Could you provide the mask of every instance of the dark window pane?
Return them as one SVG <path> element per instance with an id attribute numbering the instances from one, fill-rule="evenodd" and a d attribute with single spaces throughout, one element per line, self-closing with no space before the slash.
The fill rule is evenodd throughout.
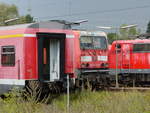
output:
<path id="1" fill-rule="evenodd" d="M 93 47 L 93 41 L 92 37 L 88 37 L 84 36 L 80 38 L 80 45 L 82 49 L 92 49 Z"/>
<path id="2" fill-rule="evenodd" d="M 133 47 L 133 52 L 150 52 L 150 44 L 134 44 Z"/>
<path id="3" fill-rule="evenodd" d="M 4 49 L 3 47 L 2 52 L 14 52 L 14 48 L 12 47 L 8 47 L 10 48 L 7 47 L 5 48 Z"/>
<path id="4" fill-rule="evenodd" d="M 106 49 L 107 48 L 107 44 L 106 37 L 100 36 L 81 36 L 80 39 L 80 45 L 81 49 Z"/>
<path id="5" fill-rule="evenodd" d="M 104 37 L 94 37 L 93 44 L 95 49 L 106 49 L 107 45 L 106 38 Z"/>
<path id="6" fill-rule="evenodd" d="M 15 50 L 14 46 L 2 46 L 1 60 L 2 67 L 3 66 L 14 66 L 15 64 Z"/>

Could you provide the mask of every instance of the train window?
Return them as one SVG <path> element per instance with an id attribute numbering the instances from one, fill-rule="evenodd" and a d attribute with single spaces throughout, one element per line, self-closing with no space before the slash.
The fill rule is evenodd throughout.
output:
<path id="1" fill-rule="evenodd" d="M 117 54 L 118 53 L 122 52 L 121 51 L 121 45 L 120 44 L 116 44 L 115 46 Z"/>
<path id="2" fill-rule="evenodd" d="M 2 66 L 14 66 L 15 64 L 15 47 L 13 46 L 2 46 L 1 51 L 1 62 Z"/>
<path id="3" fill-rule="evenodd" d="M 92 49 L 93 47 L 93 41 L 91 37 L 82 36 L 80 39 L 80 45 L 82 49 Z"/>
<path id="4" fill-rule="evenodd" d="M 104 37 L 93 37 L 93 44 L 95 49 L 106 49 L 107 47 L 106 38 Z"/>
<path id="5" fill-rule="evenodd" d="M 121 45 L 120 44 L 116 44 L 115 46 L 117 49 L 121 49 Z"/>
<path id="6" fill-rule="evenodd" d="M 101 36 L 81 36 L 80 39 L 80 45 L 81 49 L 106 49 L 107 47 L 107 42 L 105 37 Z"/>
<path id="7" fill-rule="evenodd" d="M 147 43 L 143 44 L 133 44 L 133 52 L 150 52 L 150 44 L 145 44 Z"/>

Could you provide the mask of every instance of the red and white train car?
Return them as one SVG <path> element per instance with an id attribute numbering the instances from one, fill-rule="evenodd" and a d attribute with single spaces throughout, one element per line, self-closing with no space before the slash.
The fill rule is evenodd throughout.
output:
<path id="1" fill-rule="evenodd" d="M 55 21 L 50 22 L 44 22 L 27 24 L 21 25 L 17 25 L 4 27 L 0 27 L 0 54 L 1 52 L 0 59 L 0 91 L 2 92 L 7 89 L 13 86 L 25 86 L 26 81 L 30 81 L 35 80 L 43 82 L 59 82 L 63 83 L 67 74 L 73 79 L 77 78 L 79 74 L 86 70 L 98 70 L 108 68 L 107 53 L 108 55 L 107 46 L 107 40 L 105 32 L 93 32 L 73 30 L 69 29 L 63 24 Z"/>

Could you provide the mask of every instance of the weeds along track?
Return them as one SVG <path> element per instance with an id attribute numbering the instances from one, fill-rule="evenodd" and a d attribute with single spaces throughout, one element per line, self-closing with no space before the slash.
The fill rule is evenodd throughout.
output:
<path id="1" fill-rule="evenodd" d="M 150 91 L 150 87 L 118 87 L 120 88 L 113 87 L 109 87 L 111 88 L 107 89 L 107 91 L 136 91 L 134 90 L 138 91 L 142 91 L 140 92 L 146 91 Z"/>

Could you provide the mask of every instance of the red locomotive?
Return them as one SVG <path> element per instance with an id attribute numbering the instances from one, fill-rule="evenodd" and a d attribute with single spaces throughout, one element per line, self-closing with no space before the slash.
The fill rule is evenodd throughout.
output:
<path id="1" fill-rule="evenodd" d="M 130 84 L 134 85 L 139 86 L 146 83 L 150 82 L 150 74 L 149 76 L 150 70 L 150 40 L 146 39 L 140 40 L 142 39 L 138 39 L 134 40 L 122 40 L 114 41 L 112 44 L 109 54 L 109 62 L 110 76 L 112 75 L 116 75 L 117 73 L 119 80 L 120 84 L 122 83 L 128 85 Z"/>
<path id="2" fill-rule="evenodd" d="M 108 60 L 107 62 L 108 51 L 107 38 L 105 32 L 81 31 L 77 30 L 73 30 L 68 27 L 60 22 L 54 21 L 44 22 L 19 25 L 3 27 L 0 28 L 0 53 L 1 51 L 0 60 L 0 87 L 0 92 L 1 92 L 16 85 L 25 87 L 24 86 L 30 82 L 35 81 L 51 84 L 49 83 L 59 83 L 61 87 L 66 81 L 66 75 L 70 75 L 70 78 L 74 80 L 81 74 L 84 73 L 97 72 L 101 70 L 104 70 L 108 68 Z"/>

